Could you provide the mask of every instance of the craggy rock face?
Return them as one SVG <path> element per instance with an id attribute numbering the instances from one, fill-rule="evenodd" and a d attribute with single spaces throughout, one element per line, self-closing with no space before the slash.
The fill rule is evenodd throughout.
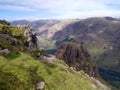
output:
<path id="1" fill-rule="evenodd" d="M 31 27 L 27 26 L 26 25 L 26 30 L 24 32 L 24 36 L 27 37 L 26 45 L 28 48 L 28 49 L 32 50 L 36 50 L 37 48 L 37 39 L 36 34 L 32 29 Z"/>
<path id="2" fill-rule="evenodd" d="M 6 34 L 1 34 L 0 32 L 0 38 L 4 39 L 10 44 L 15 46 L 19 45 L 19 41 L 17 39 L 13 38 L 10 36 Z"/>
<path id="3" fill-rule="evenodd" d="M 96 67 L 94 63 L 91 59 L 90 55 L 87 50 L 83 48 L 84 47 L 73 43 L 64 43 L 60 45 L 56 54 L 56 57 L 60 59 L 62 59 L 71 67 L 75 68 L 77 71 L 84 70 L 89 76 L 94 77 L 99 77 L 97 68 Z"/>

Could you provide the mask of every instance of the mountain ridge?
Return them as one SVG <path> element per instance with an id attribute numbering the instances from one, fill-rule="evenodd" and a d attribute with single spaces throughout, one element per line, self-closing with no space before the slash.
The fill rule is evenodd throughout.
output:
<path id="1" fill-rule="evenodd" d="M 120 26 L 120 22 L 119 19 L 110 17 L 94 17 L 90 18 L 84 19 L 79 19 L 67 20 L 56 23 L 48 27 L 44 26 L 47 28 L 42 28 L 40 25 L 41 30 L 37 32 L 37 36 L 39 40 L 39 42 L 43 42 L 43 44 L 39 44 L 39 47 L 47 50 L 51 49 L 55 49 L 63 42 L 74 42 L 80 44 L 80 43 L 84 43 L 84 44 L 88 50 L 91 54 L 93 58 L 97 61 L 98 65 L 98 66 L 102 66 L 98 63 L 102 60 L 96 58 L 99 58 L 100 56 L 105 54 L 106 53 L 104 52 L 109 53 L 109 51 L 112 51 L 117 52 L 116 49 L 119 49 L 120 44 L 119 41 L 120 36 L 119 38 L 120 29 L 119 31 Z M 105 64 L 105 68 L 107 66 L 108 69 L 111 69 L 111 67 L 106 65 Z M 118 62 L 117 66 L 120 68 Z M 113 57 L 113 59 L 118 59 Z M 115 69 L 113 68 L 113 70 L 117 70 Z M 111 55 L 110 53 L 109 58 Z M 119 71 L 118 68 L 117 71 Z M 118 55 L 117 57 L 119 57 Z M 105 60 L 104 58 L 103 60 Z M 110 64 L 112 64 L 111 62 Z M 114 62 L 113 63 L 114 65 Z"/>
<path id="2" fill-rule="evenodd" d="M 78 90 L 82 89 L 91 90 L 89 89 L 96 90 L 103 90 L 103 89 L 107 90 L 111 90 L 104 81 L 104 85 L 100 80 L 98 80 L 95 78 L 90 77 L 82 70 L 78 72 L 69 67 L 69 66 L 62 61 L 54 57 L 55 56 L 51 57 L 50 55 L 46 54 L 41 50 L 37 48 L 36 43 L 37 40 L 35 32 L 32 28 L 27 25 L 18 27 L 19 26 L 15 26 L 5 25 L 0 24 L 0 37 L 3 37 L 1 38 L 0 39 L 0 74 L 1 72 L 0 79 L 0 89 L 3 90 L 37 90 L 41 89 L 48 90 L 54 90 L 52 89 L 59 90 L 66 90 L 73 89 Z"/>
<path id="3" fill-rule="evenodd" d="M 120 21 L 118 18 L 106 17 L 91 17 L 93 18 L 81 19 L 76 19 L 72 21 L 67 20 L 68 22 L 62 21 L 58 23 L 44 29 L 45 28 L 42 28 L 42 32 L 38 32 L 37 37 L 38 37 L 39 45 L 40 48 L 43 48 L 51 53 L 54 51 L 55 52 L 57 48 L 61 43 L 66 42 L 73 42 L 78 44 L 82 44 L 90 53 L 92 57 L 93 61 L 94 59 L 96 63 L 99 68 L 107 70 L 111 70 L 119 73 L 120 71 L 120 33 Z M 113 81 L 114 83 L 118 83 L 118 85 L 120 81 Z M 111 75 L 110 77 L 112 78 Z M 112 82 L 111 80 L 110 82 Z M 40 43 L 41 42 L 43 43 Z"/>

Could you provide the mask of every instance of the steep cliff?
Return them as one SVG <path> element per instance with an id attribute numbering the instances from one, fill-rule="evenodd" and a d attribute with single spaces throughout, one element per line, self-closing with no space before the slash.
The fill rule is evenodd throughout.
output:
<path id="1" fill-rule="evenodd" d="M 95 64 L 91 59 L 90 55 L 86 49 L 82 46 L 72 43 L 65 43 L 61 44 L 58 48 L 58 52 L 57 50 L 56 56 L 57 58 L 62 59 L 71 67 L 76 68 L 74 69 L 78 71 L 82 70 L 86 72 L 89 76 L 94 77 L 99 77 L 97 68 Z"/>

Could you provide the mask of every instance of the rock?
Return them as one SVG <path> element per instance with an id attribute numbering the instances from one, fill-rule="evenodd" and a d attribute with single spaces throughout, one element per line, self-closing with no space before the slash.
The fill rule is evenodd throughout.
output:
<path id="1" fill-rule="evenodd" d="M 1 54 L 4 55 L 9 54 L 11 52 L 7 49 L 4 49 L 0 51 Z"/>
<path id="2" fill-rule="evenodd" d="M 55 56 L 52 55 L 48 57 L 43 55 L 41 55 L 37 58 L 40 60 L 44 62 L 54 63 L 55 59 L 56 60 Z"/>
<path id="3" fill-rule="evenodd" d="M 19 41 L 16 39 L 6 34 L 0 34 L 0 38 L 1 38 L 5 40 L 10 44 L 14 46 L 18 46 L 19 45 Z"/>
<path id="4" fill-rule="evenodd" d="M 42 82 L 37 83 L 36 88 L 36 90 L 40 90 L 44 89 L 45 85 L 45 82 L 41 81 Z"/>
<path id="5" fill-rule="evenodd" d="M 57 58 L 62 59 L 71 67 L 75 68 L 77 72 L 78 71 L 82 70 L 90 76 L 93 77 L 99 77 L 98 71 L 96 66 L 95 64 L 91 59 L 90 55 L 86 49 L 79 45 L 72 43 L 64 43 L 62 44 L 58 47 L 58 49 L 56 55 Z"/>
<path id="6" fill-rule="evenodd" d="M 29 50 L 35 50 L 33 51 L 37 50 L 37 39 L 35 31 L 32 30 L 34 29 L 30 28 L 32 27 L 26 26 L 26 30 L 24 32 L 24 36 L 28 38 L 26 41 L 26 48 L 27 46 Z M 22 26 L 21 25 L 21 27 L 22 27 Z"/>

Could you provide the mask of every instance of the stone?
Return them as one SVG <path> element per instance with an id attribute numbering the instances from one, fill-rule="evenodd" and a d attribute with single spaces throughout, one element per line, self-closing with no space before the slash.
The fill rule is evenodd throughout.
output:
<path id="1" fill-rule="evenodd" d="M 0 51 L 1 54 L 4 55 L 9 54 L 11 52 L 7 49 L 4 49 Z"/>
<path id="2" fill-rule="evenodd" d="M 41 90 L 45 88 L 45 82 L 41 81 L 42 82 L 37 83 L 36 88 L 36 90 Z"/>

